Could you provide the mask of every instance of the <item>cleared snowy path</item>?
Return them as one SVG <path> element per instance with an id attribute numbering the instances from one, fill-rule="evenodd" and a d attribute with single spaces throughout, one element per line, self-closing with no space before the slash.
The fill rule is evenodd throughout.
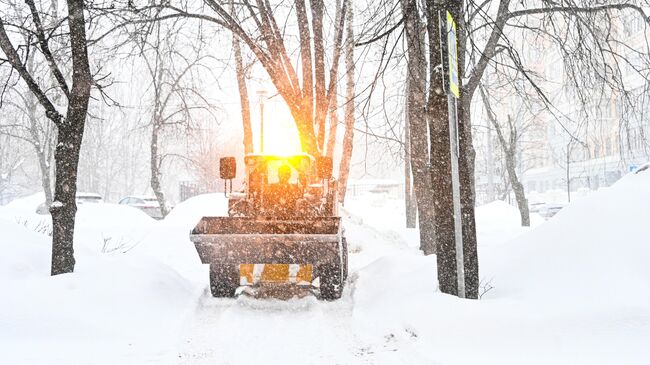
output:
<path id="1" fill-rule="evenodd" d="M 242 296 L 235 300 L 215 299 L 206 294 L 201 298 L 193 319 L 186 329 L 185 341 L 179 356 L 180 364 L 246 364 L 251 363 L 316 364 L 341 364 L 364 363 L 362 347 L 357 340 L 351 327 L 352 306 L 348 291 L 346 298 L 333 303 L 318 302 L 313 296 L 284 302 L 275 300 L 260 300 Z"/>
<path id="2" fill-rule="evenodd" d="M 351 273 L 343 297 L 335 302 L 320 301 L 313 295 L 286 301 L 271 299 L 256 299 L 243 295 L 234 300 L 212 298 L 206 288 L 184 330 L 181 338 L 179 364 L 248 364 L 252 363 L 279 364 L 373 364 L 379 361 L 383 364 L 428 363 L 414 354 L 398 350 L 393 336 L 387 336 L 384 343 L 374 344 L 363 343 L 358 334 L 364 328 L 355 328 L 354 311 L 354 290 L 358 269 L 387 254 L 408 249 L 402 239 L 390 231 L 381 232 L 364 223 L 362 218 L 349 215 L 345 218 L 346 234 L 351 249 L 350 264 Z"/>

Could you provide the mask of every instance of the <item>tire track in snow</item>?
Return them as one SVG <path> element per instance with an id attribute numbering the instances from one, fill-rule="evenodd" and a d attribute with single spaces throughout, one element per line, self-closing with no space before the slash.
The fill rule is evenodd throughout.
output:
<path id="1" fill-rule="evenodd" d="M 346 288 L 343 299 L 333 302 L 322 302 L 312 296 L 286 301 L 271 299 L 257 299 L 241 296 L 236 299 L 214 299 L 206 292 L 198 303 L 194 316 L 184 331 L 178 363 L 183 364 L 299 364 L 363 364 L 367 363 L 359 349 L 363 348 L 357 339 L 352 328 L 352 300 L 350 288 Z"/>

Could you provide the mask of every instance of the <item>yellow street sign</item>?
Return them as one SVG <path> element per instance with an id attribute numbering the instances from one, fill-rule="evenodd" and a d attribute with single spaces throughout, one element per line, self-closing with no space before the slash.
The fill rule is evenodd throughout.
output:
<path id="1" fill-rule="evenodd" d="M 448 55 L 449 69 L 449 87 L 452 94 L 458 99 L 460 95 L 459 91 L 458 72 L 457 44 L 456 29 L 456 25 L 452 16 L 450 12 L 447 11 L 447 35 Z"/>

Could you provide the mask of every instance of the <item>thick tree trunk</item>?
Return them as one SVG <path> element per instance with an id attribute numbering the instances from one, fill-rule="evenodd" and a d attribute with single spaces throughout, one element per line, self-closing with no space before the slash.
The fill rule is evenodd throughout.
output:
<path id="1" fill-rule="evenodd" d="M 455 237 L 454 208 L 451 175 L 451 159 L 449 127 L 446 96 L 442 95 L 430 104 L 431 134 L 432 182 L 435 205 L 434 228 L 437 253 L 438 279 L 441 292 L 456 295 L 458 291 Z"/>
<path id="2" fill-rule="evenodd" d="M 426 56 L 424 52 L 425 47 L 422 35 L 423 29 L 419 17 L 418 4 L 416 0 L 402 0 L 402 10 L 406 17 L 405 27 L 408 52 L 407 70 L 408 86 L 407 94 L 408 116 L 411 138 L 410 144 L 411 152 L 411 166 L 413 171 L 414 185 L 414 191 L 417 201 L 418 219 L 420 234 L 420 249 L 427 255 L 436 253 L 434 230 L 434 201 L 432 191 L 429 157 L 429 148 L 427 120 L 425 113 L 426 83 Z"/>
<path id="3" fill-rule="evenodd" d="M 434 216 L 435 226 L 434 230 L 437 253 L 438 281 L 441 292 L 454 295 L 458 293 L 454 212 L 454 206 L 452 184 L 450 139 L 448 103 L 448 98 L 442 89 L 443 77 L 448 77 L 440 72 L 440 68 L 437 67 L 441 52 L 440 47 L 438 10 L 445 10 L 436 6 L 432 2 L 428 2 L 426 15 L 427 21 L 427 32 L 429 39 L 429 90 L 427 106 L 427 116 L 429 120 L 432 169 L 431 176 L 434 198 L 435 212 Z"/>
<path id="4" fill-rule="evenodd" d="M 460 156 L 459 163 L 462 222 L 463 222 L 463 241 L 465 285 L 466 298 L 471 299 L 478 299 L 478 294 L 480 281 L 475 218 L 475 182 L 474 178 L 475 160 L 475 151 L 472 144 L 471 127 L 470 100 L 465 95 L 461 94 L 458 113 L 459 143 Z"/>
<path id="5" fill-rule="evenodd" d="M 340 204 L 344 204 L 347 190 L 347 184 L 353 147 L 355 116 L 355 78 L 354 45 L 353 12 L 353 6 L 348 6 L 346 12 L 346 27 L 345 54 L 346 76 L 346 99 L 344 110 L 345 129 L 344 133 L 341 160 L 339 166 L 339 190 L 338 192 Z"/>
<path id="6" fill-rule="evenodd" d="M 58 141 L 55 151 L 55 162 L 56 168 L 54 201 L 50 209 L 52 216 L 53 233 L 52 246 L 51 275 L 73 272 L 75 264 L 73 244 L 76 208 L 77 174 L 79 158 L 91 88 L 93 81 L 88 59 L 83 0 L 67 0 L 68 20 L 72 66 L 72 87 L 68 94 L 68 105 L 65 119 L 57 110 L 55 106 L 38 84 L 33 76 L 26 68 L 8 36 L 0 17 L 0 47 L 5 54 L 7 60 L 20 76 L 45 110 L 45 114 L 58 128 Z M 61 78 L 61 89 L 68 90 L 65 79 Z M 51 69 L 57 69 L 55 65 L 51 65 Z"/>
<path id="7" fill-rule="evenodd" d="M 59 128 L 59 143 L 55 149 L 56 181 L 54 199 L 50 209 L 53 228 L 53 238 L 51 270 L 51 275 L 74 272 L 75 261 L 73 244 L 76 210 L 77 172 L 81 142 L 83 131 L 83 123 L 80 129 L 77 124 L 85 119 L 85 110 L 79 110 L 74 113 L 69 113 L 69 118 L 64 120 Z"/>
<path id="8" fill-rule="evenodd" d="M 458 103 L 458 116 L 459 152 L 460 156 L 459 165 L 462 221 L 463 225 L 463 249 L 466 299 L 477 299 L 479 288 L 479 269 L 475 215 L 475 151 L 473 147 L 471 131 L 471 102 L 473 93 L 468 93 L 463 86 L 463 78 L 459 76 L 459 85 L 461 93 Z M 467 39 L 467 31 L 469 27 L 465 24 L 464 1 L 459 1 L 450 9 L 457 22 L 458 52 L 458 67 L 459 75 L 465 75 L 465 70 Z"/>
<path id="9" fill-rule="evenodd" d="M 233 48 L 235 57 L 236 69 L 236 73 L 240 98 L 243 132 L 244 137 L 243 138 L 244 148 L 245 154 L 253 153 L 253 141 L 251 123 L 250 103 L 246 81 L 246 72 L 243 66 L 243 61 L 241 51 L 240 43 L 236 35 L 233 35 Z"/>
<path id="10" fill-rule="evenodd" d="M 76 211 L 77 172 L 80 152 L 89 100 L 92 81 L 87 50 L 83 0 L 68 0 L 69 22 L 73 69 L 72 78 L 72 86 L 68 103 L 66 119 L 55 121 L 58 128 L 58 142 L 55 153 L 56 173 L 54 202 L 51 208 L 53 232 L 52 262 L 51 275 L 74 272 L 75 263 L 73 243 Z"/>

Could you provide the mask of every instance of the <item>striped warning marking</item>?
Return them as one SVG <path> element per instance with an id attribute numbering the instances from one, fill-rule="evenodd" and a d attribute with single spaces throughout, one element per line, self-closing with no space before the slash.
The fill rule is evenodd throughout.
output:
<path id="1" fill-rule="evenodd" d="M 311 284 L 313 277 L 313 268 L 311 264 L 239 264 L 240 276 L 240 285 L 255 285 L 261 282 L 268 283 L 282 283 Z"/>

